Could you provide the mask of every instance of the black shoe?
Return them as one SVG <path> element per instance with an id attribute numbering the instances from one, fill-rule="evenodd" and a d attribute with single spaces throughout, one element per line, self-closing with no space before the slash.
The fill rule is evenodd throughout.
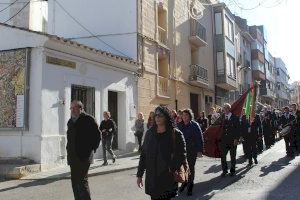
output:
<path id="1" fill-rule="evenodd" d="M 115 163 L 116 161 L 116 156 L 112 158 L 112 162 Z"/>
<path id="2" fill-rule="evenodd" d="M 182 184 L 179 189 L 179 192 L 182 193 L 185 189 L 187 185 L 187 183 L 182 183 Z"/>
<path id="3" fill-rule="evenodd" d="M 256 158 L 254 160 L 255 165 L 256 164 L 258 164 L 258 162 Z"/>
<path id="4" fill-rule="evenodd" d="M 248 165 L 250 167 L 254 164 L 251 162 L 249 162 Z"/>
<path id="5" fill-rule="evenodd" d="M 222 172 L 221 177 L 225 177 L 228 173 L 227 171 L 223 171 L 223 174 Z"/>
<path id="6" fill-rule="evenodd" d="M 107 166 L 108 164 L 108 162 L 105 162 L 101 165 L 103 166 Z"/>
<path id="7" fill-rule="evenodd" d="M 187 192 L 187 196 L 192 196 L 193 194 L 193 188 L 194 184 L 193 183 L 189 183 L 188 185 Z"/>
<path id="8" fill-rule="evenodd" d="M 235 169 L 231 169 L 230 172 L 230 176 L 234 176 L 235 174 Z"/>

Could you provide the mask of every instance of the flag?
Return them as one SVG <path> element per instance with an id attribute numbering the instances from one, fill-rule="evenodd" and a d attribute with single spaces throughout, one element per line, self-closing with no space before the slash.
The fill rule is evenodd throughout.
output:
<path id="1" fill-rule="evenodd" d="M 251 91 L 252 89 L 252 95 L 251 106 L 250 119 L 250 123 L 252 123 L 254 121 L 256 108 L 256 104 L 257 90 L 257 84 L 255 80 L 253 84 Z"/>
<path id="2" fill-rule="evenodd" d="M 221 137 L 223 133 L 223 118 L 222 116 L 218 118 L 215 123 L 208 128 L 203 134 L 204 144 L 204 155 L 215 158 L 220 158 L 221 152 L 220 153 L 219 142 Z M 247 90 L 244 94 L 242 94 L 240 98 L 231 105 L 231 113 L 235 114 L 236 116 L 240 116 L 241 114 L 246 101 L 246 97 L 250 98 L 252 103 L 254 102 L 255 104 L 255 100 L 253 100 L 254 96 L 256 97 L 257 96 L 250 93 L 256 93 L 256 84 L 253 84 L 251 88 Z M 252 108 L 250 113 L 251 115 L 254 109 L 254 115 L 255 113 L 255 105 L 253 106 L 252 104 Z M 250 94 L 252 98 L 248 97 Z"/>

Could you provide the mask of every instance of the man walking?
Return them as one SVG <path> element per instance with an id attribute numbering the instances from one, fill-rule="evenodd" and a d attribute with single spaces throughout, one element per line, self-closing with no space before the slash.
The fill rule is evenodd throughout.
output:
<path id="1" fill-rule="evenodd" d="M 222 177 L 226 176 L 228 172 L 228 168 L 226 158 L 229 150 L 231 159 L 231 164 L 230 175 L 233 176 L 235 175 L 236 156 L 236 152 L 239 138 L 240 138 L 239 122 L 239 118 L 237 116 L 230 112 L 231 108 L 231 104 L 225 104 L 224 107 L 224 113 L 223 130 L 223 134 L 221 137 L 220 145 L 221 153 L 221 161 L 223 173 L 222 172 Z"/>
<path id="2" fill-rule="evenodd" d="M 90 193 L 88 182 L 88 171 L 91 164 L 93 160 L 93 153 L 95 153 L 99 145 L 101 137 L 99 129 L 97 124 L 94 118 L 83 111 L 83 105 L 81 101 L 74 100 L 71 104 L 71 118 L 68 122 L 67 139 L 67 155 L 68 165 L 70 165 L 71 173 L 71 177 L 72 187 L 74 195 L 75 200 L 91 200 Z"/>
<path id="3" fill-rule="evenodd" d="M 293 128 L 288 134 L 284 136 L 285 143 L 286 147 L 286 153 L 288 157 L 294 157 L 295 150 L 294 143 L 295 141 Z M 283 128 L 288 125 L 292 125 L 293 121 L 294 123 L 295 118 L 294 116 L 290 114 L 290 112 L 289 107 L 286 107 L 285 106 L 283 115 L 281 117 L 280 123 L 282 128 Z"/>

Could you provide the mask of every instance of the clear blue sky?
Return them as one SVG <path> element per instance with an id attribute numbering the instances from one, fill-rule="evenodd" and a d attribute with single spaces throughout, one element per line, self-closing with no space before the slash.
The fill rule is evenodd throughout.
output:
<path id="1" fill-rule="evenodd" d="M 286 64 L 291 78 L 290 82 L 296 81 L 300 81 L 300 69 L 299 65 L 300 57 L 299 51 L 300 45 L 300 1 L 298 0 L 222 0 L 220 1 L 225 2 L 233 13 L 242 17 L 248 20 L 248 25 L 263 25 L 266 27 L 267 31 L 268 48 L 272 55 L 276 57 L 281 57 Z M 255 9 L 251 9 L 255 7 L 261 3 L 261 5 Z"/>

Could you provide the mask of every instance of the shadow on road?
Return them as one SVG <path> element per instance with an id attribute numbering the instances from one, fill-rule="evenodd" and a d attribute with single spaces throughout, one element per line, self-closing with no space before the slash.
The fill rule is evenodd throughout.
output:
<path id="1" fill-rule="evenodd" d="M 221 190 L 243 178 L 247 172 L 252 168 L 250 167 L 246 167 L 246 166 L 237 170 L 237 174 L 233 177 L 228 176 L 224 178 L 220 176 L 211 179 L 207 181 L 201 182 L 195 184 L 194 187 L 193 194 L 194 192 L 195 196 L 189 197 L 187 197 L 185 192 L 175 199 L 185 200 L 188 199 L 193 199 L 197 200 L 201 199 L 209 199 L 213 197 L 215 193 L 219 190 Z M 219 167 L 215 165 L 216 168 Z"/>
<path id="2" fill-rule="evenodd" d="M 286 166 L 290 164 L 290 161 L 294 158 L 285 157 L 283 157 L 276 161 L 273 161 L 270 165 L 261 167 L 261 172 L 263 172 L 263 173 L 259 175 L 261 176 L 260 177 L 268 176 L 267 175 L 272 172 L 276 172 L 281 170 L 285 168 Z"/>
<path id="3" fill-rule="evenodd" d="M 268 200 L 274 200 L 293 199 L 300 199 L 299 188 L 300 171 L 300 167 L 298 165 L 292 172 L 281 181 L 277 184 L 277 186 L 268 193 L 265 199 Z"/>

